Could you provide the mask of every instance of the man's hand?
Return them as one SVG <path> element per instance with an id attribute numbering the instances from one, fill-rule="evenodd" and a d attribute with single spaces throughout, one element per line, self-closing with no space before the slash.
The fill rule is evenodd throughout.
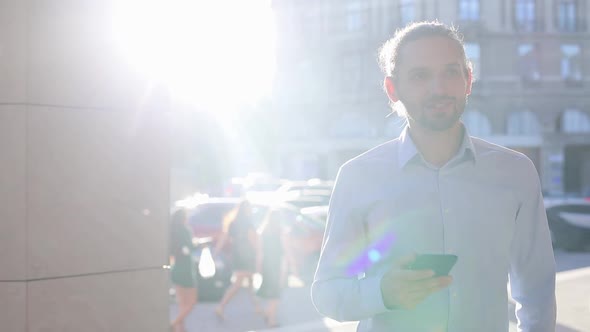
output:
<path id="1" fill-rule="evenodd" d="M 398 261 L 393 268 L 384 275 L 381 281 L 381 291 L 383 300 L 386 307 L 392 309 L 413 309 L 431 294 L 436 292 L 450 285 L 452 281 L 452 277 L 448 276 L 434 277 L 434 272 L 431 270 L 408 270 L 404 267 L 415 260 L 415 255 L 411 255 L 403 258 Z"/>

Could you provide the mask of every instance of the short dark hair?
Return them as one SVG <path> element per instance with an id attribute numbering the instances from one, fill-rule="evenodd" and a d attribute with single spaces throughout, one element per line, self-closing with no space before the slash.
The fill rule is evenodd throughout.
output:
<path id="1" fill-rule="evenodd" d="M 414 22 L 401 29 L 397 30 L 393 37 L 385 42 L 381 47 L 379 51 L 379 63 L 381 68 L 385 75 L 396 79 L 397 73 L 397 63 L 401 49 L 408 43 L 422 38 L 439 36 L 448 38 L 457 43 L 464 58 L 466 70 L 472 70 L 472 65 L 465 55 L 463 37 L 454 26 L 448 26 L 437 21 Z"/>
<path id="2" fill-rule="evenodd" d="M 185 220 L 187 217 L 187 212 L 184 208 L 180 208 L 176 210 L 175 210 L 172 215 L 171 218 L 171 223 L 176 226 L 179 225 L 183 225 Z"/>

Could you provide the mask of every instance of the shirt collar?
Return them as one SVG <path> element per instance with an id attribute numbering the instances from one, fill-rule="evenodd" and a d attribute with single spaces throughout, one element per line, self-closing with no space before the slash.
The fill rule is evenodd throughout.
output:
<path id="1" fill-rule="evenodd" d="M 409 127 L 406 125 L 399 137 L 400 143 L 397 154 L 398 168 L 402 168 L 408 164 L 411 160 L 420 155 L 409 133 Z M 456 155 L 451 160 L 463 160 L 468 157 L 477 163 L 477 156 L 473 141 L 467 129 L 463 124 L 463 139 L 460 147 Z"/>

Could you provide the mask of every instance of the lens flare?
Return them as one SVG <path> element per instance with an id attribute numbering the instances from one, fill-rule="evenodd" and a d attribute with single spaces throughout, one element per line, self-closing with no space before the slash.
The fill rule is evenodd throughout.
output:
<path id="1" fill-rule="evenodd" d="M 396 232 L 392 228 L 397 224 L 411 222 L 423 214 L 418 211 L 410 211 L 394 218 L 390 216 L 385 215 L 371 222 L 371 228 L 368 233 L 358 237 L 355 242 L 347 246 L 338 258 L 338 265 L 346 267 L 347 275 L 352 276 L 357 276 L 366 272 L 377 265 L 386 263 L 386 260 L 390 258 L 392 249 L 396 243 Z"/>

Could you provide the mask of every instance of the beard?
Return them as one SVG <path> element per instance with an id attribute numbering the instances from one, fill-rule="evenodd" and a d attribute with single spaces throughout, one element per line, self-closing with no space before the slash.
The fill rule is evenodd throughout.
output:
<path id="1" fill-rule="evenodd" d="M 407 115 L 411 121 L 417 124 L 421 127 L 433 131 L 445 131 L 455 126 L 459 121 L 464 111 L 467 100 L 465 99 L 461 100 L 454 97 L 444 96 L 438 96 L 427 99 L 427 101 L 419 104 L 407 103 L 403 103 L 406 109 Z M 450 102 L 452 108 L 450 112 L 437 112 L 432 110 L 433 106 L 440 102 Z"/>

